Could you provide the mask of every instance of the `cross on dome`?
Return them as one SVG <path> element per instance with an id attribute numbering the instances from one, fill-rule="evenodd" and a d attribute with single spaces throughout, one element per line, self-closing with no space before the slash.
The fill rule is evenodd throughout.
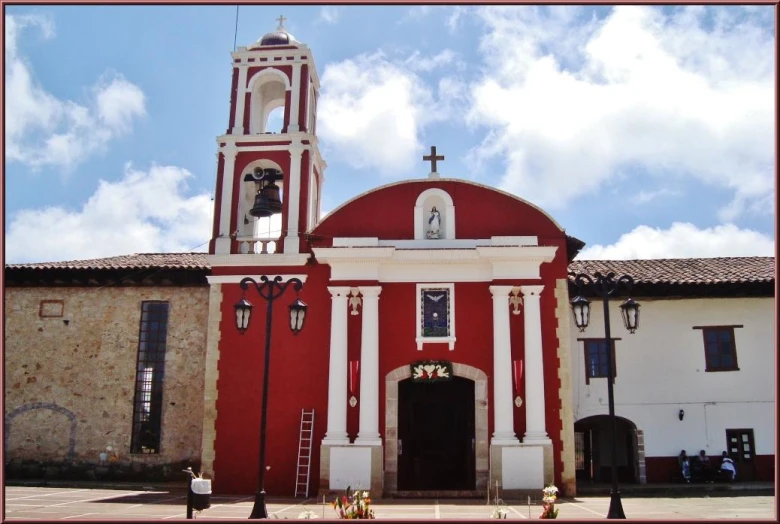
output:
<path id="1" fill-rule="evenodd" d="M 277 31 L 283 31 L 285 30 L 284 26 L 284 22 L 288 19 L 282 15 L 281 15 L 275 20 L 279 22 L 279 26 L 277 27 Z"/>
<path id="2" fill-rule="evenodd" d="M 432 178 L 438 178 L 437 165 L 437 160 L 443 160 L 446 158 L 442 155 L 437 156 L 436 146 L 431 146 L 431 154 L 423 157 L 424 161 L 431 161 L 431 173 L 428 175 Z"/>

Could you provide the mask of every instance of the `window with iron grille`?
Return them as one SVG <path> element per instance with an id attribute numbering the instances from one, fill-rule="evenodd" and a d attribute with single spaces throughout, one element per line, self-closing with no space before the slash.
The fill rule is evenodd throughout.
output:
<path id="1" fill-rule="evenodd" d="M 162 402 L 169 303 L 158 301 L 144 301 L 142 305 L 135 387 L 131 449 L 131 453 L 160 453 Z"/>
<path id="2" fill-rule="evenodd" d="M 734 328 L 742 328 L 741 324 L 732 326 L 695 326 L 694 329 L 701 329 L 703 333 L 705 354 L 706 372 L 719 371 L 735 371 L 739 370 L 737 362 L 737 358 Z"/>
<path id="3" fill-rule="evenodd" d="M 607 354 L 607 343 L 606 339 L 579 339 L 584 341 L 585 361 L 585 374 L 586 384 L 589 384 L 591 378 L 605 378 L 609 376 L 609 364 Z M 615 371 L 612 375 L 613 384 L 616 370 L 615 340 L 619 339 L 612 339 L 611 348 L 611 356 L 613 367 Z"/>

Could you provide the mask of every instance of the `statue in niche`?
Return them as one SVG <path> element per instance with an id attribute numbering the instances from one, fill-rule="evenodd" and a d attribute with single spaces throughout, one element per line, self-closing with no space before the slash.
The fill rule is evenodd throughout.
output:
<path id="1" fill-rule="evenodd" d="M 427 238 L 432 239 L 437 239 L 441 238 L 440 235 L 441 218 L 439 212 L 434 205 L 431 210 L 431 213 L 428 221 L 429 227 L 427 234 Z"/>

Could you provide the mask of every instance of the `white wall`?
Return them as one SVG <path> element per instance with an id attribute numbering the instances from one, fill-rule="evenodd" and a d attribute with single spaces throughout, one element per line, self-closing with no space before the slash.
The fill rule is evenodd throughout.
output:
<path id="1" fill-rule="evenodd" d="M 687 299 L 640 299 L 640 326 L 635 334 L 630 334 L 623 325 L 619 309 L 620 299 L 610 300 L 610 325 L 612 338 L 616 338 L 616 358 L 617 376 L 614 389 L 616 415 L 628 419 L 645 433 L 645 456 L 676 456 L 682 448 L 693 454 L 704 448 L 708 455 L 719 455 L 726 447 L 726 428 L 753 428 L 757 454 L 775 454 L 775 369 L 774 298 L 767 298 Z M 584 333 L 579 332 L 570 316 L 574 415 L 575 421 L 591 416 L 608 413 L 607 379 L 595 378 L 586 386 L 583 342 L 577 338 L 599 338 L 605 336 L 602 301 L 592 300 L 590 325 Z M 702 330 L 692 326 L 744 325 L 734 329 L 739 371 L 721 372 L 706 372 Z M 677 417 L 680 408 L 685 412 L 683 422 Z"/>

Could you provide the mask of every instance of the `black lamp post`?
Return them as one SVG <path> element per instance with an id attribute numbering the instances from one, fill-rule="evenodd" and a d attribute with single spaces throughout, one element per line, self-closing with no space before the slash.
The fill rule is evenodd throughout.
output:
<path id="1" fill-rule="evenodd" d="M 281 285 L 282 276 L 277 276 L 271 281 L 265 275 L 260 277 L 261 284 L 248 276 L 240 281 L 240 286 L 245 294 L 250 284 L 254 286 L 260 296 L 267 301 L 266 322 L 265 356 L 261 418 L 259 458 L 259 472 L 258 485 L 253 508 L 249 519 L 267 519 L 268 515 L 265 503 L 264 478 L 266 469 L 265 464 L 265 452 L 270 353 L 272 310 L 273 301 L 283 295 L 287 287 L 292 284 L 297 294 L 302 288 L 302 282 L 297 278 L 291 278 Z M 296 299 L 289 307 L 290 313 L 290 327 L 295 336 L 303 328 L 307 307 L 300 299 Z M 243 335 L 248 328 L 253 305 L 243 298 L 235 304 L 236 324 L 239 332 Z"/>
<path id="2" fill-rule="evenodd" d="M 617 472 L 617 437 L 613 387 L 614 365 L 612 354 L 612 345 L 610 329 L 609 305 L 609 298 L 614 295 L 622 284 L 630 294 L 634 279 L 626 274 L 615 280 L 615 274 L 611 272 L 605 276 L 598 272 L 594 274 L 595 280 L 586 274 L 578 274 L 571 272 L 571 276 L 575 277 L 575 283 L 578 289 L 578 296 L 571 300 L 571 304 L 575 322 L 580 332 L 584 332 L 589 323 L 590 311 L 590 303 L 582 294 L 583 288 L 587 288 L 603 299 L 607 362 L 609 371 L 607 379 L 609 415 L 612 427 L 612 463 L 611 468 L 612 483 L 611 498 L 607 518 L 614 519 L 625 519 L 618 487 Z M 639 304 L 629 297 L 620 306 L 625 327 L 631 333 L 635 332 L 638 326 L 639 316 Z"/>

